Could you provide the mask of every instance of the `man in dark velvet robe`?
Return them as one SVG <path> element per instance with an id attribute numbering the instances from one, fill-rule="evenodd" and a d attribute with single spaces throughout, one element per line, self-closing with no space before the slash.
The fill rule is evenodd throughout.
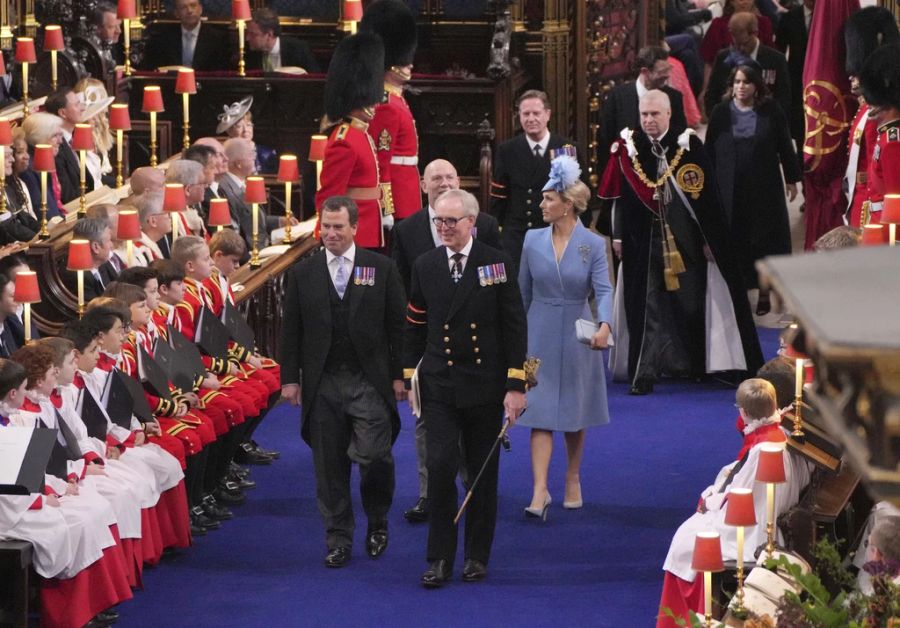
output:
<path id="1" fill-rule="evenodd" d="M 706 154 L 700 141 L 687 130 L 669 127 L 671 111 L 667 95 L 653 89 L 640 99 L 641 131 L 626 129 L 615 143 L 600 186 L 600 197 L 616 200 L 613 211 L 613 249 L 622 262 L 616 292 L 615 353 L 610 356 L 614 375 L 624 377 L 626 368 L 632 394 L 650 393 L 656 380 L 663 375 L 698 377 L 710 372 L 731 371 L 755 371 L 763 361 L 745 289 L 730 249 L 729 237 Z"/>

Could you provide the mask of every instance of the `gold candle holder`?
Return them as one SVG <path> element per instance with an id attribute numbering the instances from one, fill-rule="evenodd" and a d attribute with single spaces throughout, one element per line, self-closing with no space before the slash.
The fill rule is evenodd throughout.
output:
<path id="1" fill-rule="evenodd" d="M 292 190 L 291 192 L 292 185 L 291 181 L 285 181 L 285 234 L 282 243 L 285 244 L 291 244 L 292 240 L 291 228 L 292 230 L 291 220 L 293 216 L 291 209 L 291 198 Z"/>
<path id="2" fill-rule="evenodd" d="M 80 193 L 79 208 L 77 214 L 77 218 L 83 218 L 86 214 L 86 154 L 87 150 L 79 150 L 80 184 Z"/>
<path id="3" fill-rule="evenodd" d="M 239 47 L 239 57 L 238 74 L 241 78 L 246 76 L 245 59 L 245 35 L 246 21 L 241 19 L 237 20 Z"/>
<path id="4" fill-rule="evenodd" d="M 259 212 L 259 204 L 255 202 L 252 205 L 252 245 L 253 243 L 251 258 L 250 262 L 251 268 L 257 268 L 262 265 L 259 256 L 258 242 Z"/>
<path id="5" fill-rule="evenodd" d="M 190 147 L 190 141 L 189 130 L 190 126 L 189 121 L 189 93 L 182 93 L 183 109 L 183 149 L 186 150 Z"/>
<path id="6" fill-rule="evenodd" d="M 41 205 L 40 209 L 41 213 L 41 222 L 39 234 L 38 233 L 40 239 L 45 239 L 49 238 L 48 223 L 47 215 L 48 211 L 47 196 L 47 177 L 48 173 L 45 171 L 41 171 Z"/>
<path id="7" fill-rule="evenodd" d="M 85 307 L 84 286 L 84 270 L 77 270 L 77 295 L 78 299 L 77 308 L 77 315 L 80 320 L 83 316 Z"/>
<path id="8" fill-rule="evenodd" d="M 130 43 L 131 21 L 130 17 L 123 19 L 124 49 L 124 76 L 132 76 L 132 70 L 130 62 Z"/>
<path id="9" fill-rule="evenodd" d="M 29 101 L 28 87 L 29 77 L 28 79 L 29 74 L 28 70 L 29 62 L 21 62 L 22 71 L 23 91 L 22 104 L 23 102 L 23 119 L 29 117 L 30 113 L 28 101 Z"/>
<path id="10" fill-rule="evenodd" d="M 150 164 L 152 168 L 158 165 L 157 150 L 157 113 L 154 111 L 149 112 L 150 118 Z"/>

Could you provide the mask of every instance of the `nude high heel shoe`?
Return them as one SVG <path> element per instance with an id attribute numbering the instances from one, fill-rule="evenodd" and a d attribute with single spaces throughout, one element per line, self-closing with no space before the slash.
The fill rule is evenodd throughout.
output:
<path id="1" fill-rule="evenodd" d="M 528 507 L 524 508 L 524 513 L 527 518 L 539 518 L 543 521 L 547 520 L 549 507 L 552 502 L 551 496 L 548 494 L 541 508 L 534 508 Z"/>
<path id="2" fill-rule="evenodd" d="M 579 509 L 583 507 L 583 502 L 581 494 L 581 487 L 579 481 L 578 488 L 578 498 L 574 500 L 567 500 L 563 502 L 563 507 L 566 509 Z"/>

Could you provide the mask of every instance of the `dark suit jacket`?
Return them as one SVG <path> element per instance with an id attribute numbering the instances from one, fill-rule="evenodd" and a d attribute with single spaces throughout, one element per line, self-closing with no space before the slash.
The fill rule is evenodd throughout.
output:
<path id="1" fill-rule="evenodd" d="M 280 35 L 280 42 L 281 66 L 295 66 L 300 67 L 311 73 L 320 72 L 320 68 L 309 46 L 306 42 L 290 36 Z M 263 53 L 259 51 L 249 51 L 246 55 L 246 64 L 248 70 L 263 70 Z"/>
<path id="2" fill-rule="evenodd" d="M 241 233 L 247 243 L 248 251 L 252 249 L 252 206 L 244 201 L 243 193 L 229 176 L 223 176 L 219 181 L 219 195 L 228 200 L 232 219 L 239 224 Z M 268 215 L 265 209 L 265 205 L 259 205 L 259 222 L 258 245 L 260 249 L 269 244 L 269 231 L 278 228 L 280 223 L 280 217 Z"/>
<path id="3" fill-rule="evenodd" d="M 623 128 L 640 129 L 639 102 L 636 85 L 633 81 L 616 86 L 609 94 L 603 105 L 601 125 L 598 138 L 598 172 L 602 173 L 609 158 L 609 147 L 618 138 Z M 671 114 L 670 127 L 687 128 L 682 95 L 678 90 L 665 85 L 662 90 L 669 96 L 671 107 Z"/>
<path id="4" fill-rule="evenodd" d="M 198 71 L 216 71 L 229 69 L 231 53 L 227 32 L 203 22 L 200 28 L 195 48 L 192 67 Z M 151 70 L 164 66 L 182 66 L 182 40 L 180 24 L 159 24 L 154 26 L 149 38 L 144 66 Z"/>
<path id="5" fill-rule="evenodd" d="M 791 88 L 787 63 L 785 56 L 776 50 L 760 44 L 756 60 L 763 70 L 763 79 L 767 86 L 771 95 L 779 104 L 783 111 L 791 111 Z M 709 116 L 717 104 L 722 101 L 723 96 L 728 86 L 728 78 L 732 69 L 725 61 L 732 52 L 732 47 L 721 50 L 717 55 L 709 79 L 708 85 L 704 99 L 705 110 Z"/>
<path id="6" fill-rule="evenodd" d="M 356 247 L 355 267 L 371 267 L 375 268 L 374 285 L 356 285 L 350 280 L 344 299 L 350 298 L 349 328 L 350 338 L 366 379 L 381 395 L 392 410 L 395 438 L 400 428 L 392 382 L 402 378 L 401 356 L 405 305 L 405 296 L 397 268 L 388 257 Z M 324 249 L 294 265 L 286 277 L 280 359 L 282 384 L 301 383 L 303 419 L 302 435 L 309 443 L 308 416 L 314 404 L 328 354 L 332 345 L 332 326 L 329 290 L 331 281 Z"/>
<path id="7" fill-rule="evenodd" d="M 35 213 L 40 220 L 41 191 L 40 175 L 30 167 L 19 175 L 27 190 L 31 199 Z M 48 175 L 47 190 L 47 219 L 62 215 L 52 192 L 52 184 Z"/>
<path id="8" fill-rule="evenodd" d="M 15 315 L 10 315 L 4 319 L 4 331 L 2 332 L 3 342 L 2 347 L 0 347 L 0 357 L 8 358 L 19 348 L 25 345 L 25 332 L 23 322 Z M 33 339 L 37 339 L 41 337 L 36 325 L 32 325 L 31 333 Z"/>
<path id="9" fill-rule="evenodd" d="M 406 290 L 409 291 L 413 264 L 418 257 L 435 247 L 429 222 L 429 214 L 427 206 L 400 222 L 394 227 L 392 237 L 392 257 L 397 265 Z M 502 248 L 498 221 L 492 216 L 483 212 L 479 212 L 475 225 L 477 238 L 486 244 L 498 250 Z"/>
<path id="10" fill-rule="evenodd" d="M 68 203 L 80 197 L 80 171 L 79 158 L 64 138 L 60 144 L 58 153 L 55 159 L 56 172 L 61 188 L 61 196 L 63 203 Z M 94 189 L 94 183 L 92 175 L 87 169 L 85 173 L 86 181 L 86 192 Z"/>
<path id="11" fill-rule="evenodd" d="M 475 239 L 459 283 L 455 285 L 451 279 L 446 246 L 435 248 L 419 257 L 414 264 L 407 318 L 403 363 L 405 376 L 410 375 L 421 359 L 419 370 L 422 395 L 461 408 L 501 403 L 506 390 L 524 391 L 524 379 L 518 376 L 523 368 L 527 342 L 527 324 L 517 277 L 508 275 L 506 281 L 480 285 L 478 267 L 501 264 L 510 272 L 511 264 L 509 256 Z"/>
<path id="12" fill-rule="evenodd" d="M 790 81 L 791 96 L 790 123 L 793 137 L 802 137 L 805 132 L 805 117 L 803 109 L 803 81 L 802 77 L 807 47 L 808 38 L 803 5 L 793 8 L 781 16 L 775 34 L 775 43 L 781 53 L 786 54 Z"/>
<path id="13" fill-rule="evenodd" d="M 99 267 L 98 271 L 102 279 L 102 284 L 97 279 L 91 271 L 84 271 L 84 298 L 86 303 L 93 299 L 102 295 L 105 289 L 116 277 L 116 273 L 108 261 Z M 66 269 L 65 262 L 63 258 L 59 273 L 60 277 L 64 285 L 68 288 L 71 293 L 77 297 L 77 272 Z"/>

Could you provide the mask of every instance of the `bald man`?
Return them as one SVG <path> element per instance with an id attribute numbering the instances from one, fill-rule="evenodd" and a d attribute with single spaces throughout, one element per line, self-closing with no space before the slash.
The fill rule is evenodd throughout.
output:
<path id="1" fill-rule="evenodd" d="M 392 245 L 392 256 L 398 266 L 405 289 L 409 292 L 413 264 L 418 257 L 442 244 L 433 221 L 435 200 L 443 192 L 461 187 L 455 167 L 447 160 L 437 158 L 426 166 L 420 183 L 422 192 L 427 196 L 428 205 L 397 224 L 393 230 Z M 424 424 L 420 417 L 416 422 L 415 433 L 419 481 L 419 499 L 415 505 L 403 513 L 409 522 L 423 522 L 427 520 L 428 512 L 427 489 L 427 470 L 425 466 L 425 437 Z M 501 249 L 499 225 L 495 217 L 479 211 L 473 231 L 473 237 L 496 249 Z"/>
<path id="2" fill-rule="evenodd" d="M 721 102 L 728 87 L 728 78 L 737 59 L 752 59 L 761 67 L 763 80 L 770 95 L 778 102 L 786 116 L 791 112 L 791 92 L 789 72 L 786 57 L 780 52 L 761 43 L 758 36 L 758 19 L 754 13 L 735 13 L 729 21 L 729 29 L 733 41 L 733 45 L 720 51 L 717 55 L 710 75 L 704 101 L 707 117 L 711 114 L 713 108 Z"/>
<path id="3" fill-rule="evenodd" d="M 598 195 L 613 200 L 613 249 L 621 261 L 620 279 L 616 287 L 616 310 L 625 314 L 625 324 L 615 330 L 615 351 L 610 358 L 615 379 L 628 379 L 633 395 L 648 395 L 661 375 L 703 378 L 708 372 L 735 371 L 736 378 L 749 371 L 753 373 L 762 365 L 762 356 L 746 293 L 731 248 L 708 157 L 700 140 L 689 130 L 670 129 L 671 108 L 667 94 L 652 89 L 639 100 L 640 127 L 613 143 Z M 720 306 L 731 301 L 731 311 L 722 306 L 722 327 L 707 324 L 705 316 L 708 297 Z M 676 252 L 682 264 L 675 263 Z"/>

